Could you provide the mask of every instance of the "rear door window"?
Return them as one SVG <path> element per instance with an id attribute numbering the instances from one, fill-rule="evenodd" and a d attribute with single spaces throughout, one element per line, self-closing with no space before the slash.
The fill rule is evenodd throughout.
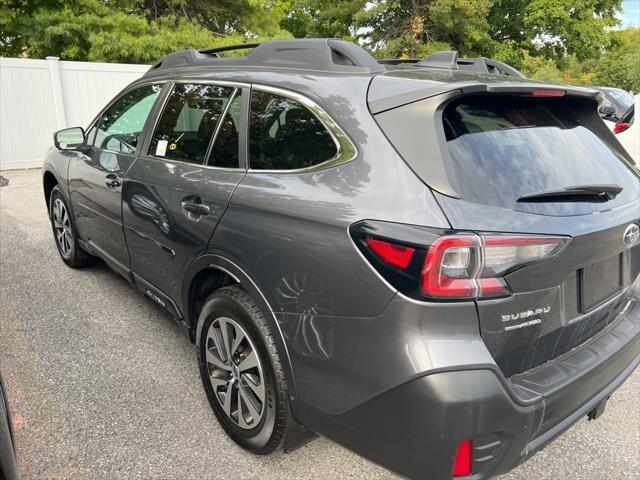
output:
<path id="1" fill-rule="evenodd" d="M 236 89 L 212 85 L 179 83 L 175 85 L 160 116 L 151 140 L 149 150 L 149 155 L 173 160 L 177 160 L 191 163 L 203 163 L 218 124 Z"/>
<path id="2" fill-rule="evenodd" d="M 519 96 L 485 96 L 465 97 L 448 105 L 442 115 L 450 161 L 446 166 L 449 176 L 465 200 L 484 204 L 528 210 L 541 210 L 541 206 L 534 207 L 518 203 L 519 198 L 533 193 L 583 185 L 615 184 L 624 188 L 615 203 L 628 202 L 638 198 L 638 180 L 631 167 L 613 148 L 586 127 L 576 113 L 559 99 L 530 98 Z M 570 214 L 587 213 L 604 208 L 601 204 L 573 203 L 569 205 L 550 207 L 555 213 Z"/>
<path id="3" fill-rule="evenodd" d="M 324 125 L 308 108 L 295 100 L 263 91 L 253 91 L 251 97 L 251 109 L 249 129 L 250 155 L 250 168 L 254 170 L 296 170 L 317 165 L 336 157 L 337 148 L 333 138 Z"/>

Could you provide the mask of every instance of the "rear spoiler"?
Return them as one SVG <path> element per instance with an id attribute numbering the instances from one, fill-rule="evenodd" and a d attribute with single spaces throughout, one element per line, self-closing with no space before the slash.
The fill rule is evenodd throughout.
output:
<path id="1" fill-rule="evenodd" d="M 459 95 L 465 95 L 475 93 L 516 93 L 525 94 L 529 93 L 533 95 L 537 92 L 543 91 L 549 94 L 540 96 L 554 96 L 555 91 L 560 96 L 568 95 L 591 98 L 600 105 L 604 97 L 602 92 L 582 87 L 551 85 L 533 82 L 521 82 L 513 83 L 507 82 L 491 83 L 465 82 L 456 82 L 432 86 L 401 93 L 369 102 L 370 113 L 375 114 L 428 98 L 447 93 L 453 93 Z"/>

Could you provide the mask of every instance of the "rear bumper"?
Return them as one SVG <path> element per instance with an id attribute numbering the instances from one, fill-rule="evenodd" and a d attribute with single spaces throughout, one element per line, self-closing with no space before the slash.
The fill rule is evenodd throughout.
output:
<path id="1" fill-rule="evenodd" d="M 475 480 L 487 478 L 510 470 L 542 448 L 611 395 L 633 371 L 640 362 L 640 301 L 635 301 L 620 319 L 581 347 L 517 378 L 506 380 L 498 371 L 482 366 L 478 368 L 434 373 L 413 380 L 382 394 L 358 407 L 339 415 L 326 415 L 300 403 L 293 403 L 294 414 L 300 422 L 371 460 L 408 478 L 425 479 L 450 479 L 455 452 L 460 441 L 471 437 L 474 443 L 473 474 L 467 478 Z"/>

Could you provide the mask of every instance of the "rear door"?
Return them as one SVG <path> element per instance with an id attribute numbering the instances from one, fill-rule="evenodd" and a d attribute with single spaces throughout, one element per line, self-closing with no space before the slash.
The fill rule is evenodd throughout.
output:
<path id="1" fill-rule="evenodd" d="M 438 135 L 438 149 L 423 153 L 426 161 L 441 164 L 447 194 L 434 192 L 453 228 L 459 231 L 471 231 L 487 238 L 495 234 L 553 235 L 567 238 L 568 242 L 552 259 L 534 263 L 521 260 L 524 253 L 536 255 L 535 247 L 510 246 L 508 239 L 490 244 L 483 240 L 484 265 L 507 265 L 501 275 L 511 291 L 500 298 L 477 300 L 481 331 L 486 344 L 504 373 L 509 376 L 543 363 L 579 345 L 616 320 L 617 316 L 633 298 L 632 286 L 640 272 L 640 245 L 634 233 L 640 223 L 640 183 L 638 174 L 625 154 L 597 116 L 597 104 L 591 99 L 569 97 L 560 92 L 541 91 L 512 94 L 481 94 L 457 97 L 439 106 L 436 115 L 425 106 L 423 129 L 434 128 Z M 382 113 L 377 119 L 393 141 L 395 128 Z M 428 173 L 423 179 L 430 184 Z"/>
<path id="2" fill-rule="evenodd" d="M 87 140 L 89 148 L 85 155 L 75 157 L 70 163 L 68 173 L 70 192 L 76 223 L 82 239 L 89 243 L 92 248 L 96 250 L 115 268 L 122 272 L 127 272 L 129 267 L 129 258 L 122 226 L 121 205 L 122 184 L 124 175 L 134 161 L 145 124 L 163 85 L 159 83 L 136 87 L 125 92 L 108 107 L 88 133 Z"/>
<path id="3" fill-rule="evenodd" d="M 245 174 L 245 147 L 240 133 L 244 129 L 247 91 L 242 86 L 180 81 L 172 86 L 141 155 L 128 172 L 123 187 L 123 212 L 126 240 L 131 256 L 131 265 L 136 279 L 148 296 L 172 310 L 181 293 L 183 273 L 192 259 L 203 252 L 236 187 Z"/>

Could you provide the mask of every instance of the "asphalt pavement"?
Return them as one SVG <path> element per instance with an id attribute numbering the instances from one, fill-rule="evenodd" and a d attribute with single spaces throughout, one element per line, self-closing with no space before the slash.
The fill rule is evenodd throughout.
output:
<path id="1" fill-rule="evenodd" d="M 22 479 L 238 479 L 391 479 L 395 476 L 323 437 L 292 453 L 258 457 L 244 451 L 228 439 L 211 412 L 199 378 L 193 346 L 167 313 L 134 291 L 125 281 L 102 263 L 80 270 L 68 269 L 58 257 L 45 210 L 39 170 L 3 172 L 10 184 L 0 188 L 0 368 L 8 385 L 16 433 Z M 636 371 L 611 399 L 603 416 L 595 422 L 581 421 L 559 439 L 502 480 L 616 479 L 640 479 L 640 371 Z"/>

